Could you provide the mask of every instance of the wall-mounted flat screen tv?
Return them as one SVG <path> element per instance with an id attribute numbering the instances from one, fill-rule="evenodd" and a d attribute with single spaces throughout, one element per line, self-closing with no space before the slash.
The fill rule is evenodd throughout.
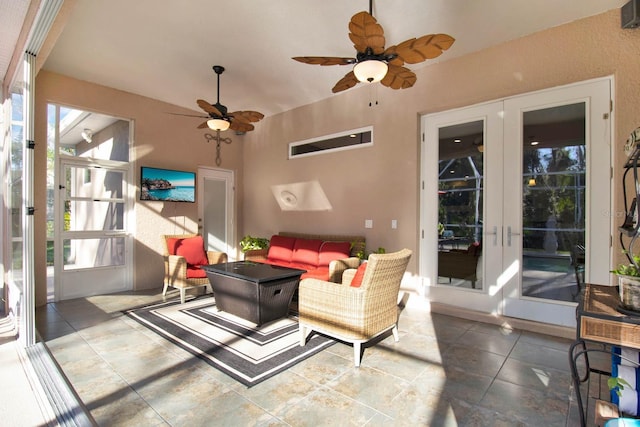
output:
<path id="1" fill-rule="evenodd" d="M 141 185 L 140 200 L 181 202 L 195 202 L 195 184 L 196 174 L 191 172 L 149 167 L 142 166 L 141 169 Z"/>

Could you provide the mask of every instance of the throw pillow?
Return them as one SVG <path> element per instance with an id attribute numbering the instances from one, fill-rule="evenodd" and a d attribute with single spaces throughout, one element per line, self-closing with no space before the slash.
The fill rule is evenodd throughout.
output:
<path id="1" fill-rule="evenodd" d="M 189 238 L 181 239 L 176 239 L 177 241 L 173 246 L 176 255 L 183 256 L 185 259 L 188 265 L 195 265 L 193 266 L 206 265 L 209 263 L 206 253 L 204 250 L 204 241 L 202 235 Z M 169 247 L 172 247 L 170 243 Z"/>
<path id="2" fill-rule="evenodd" d="M 181 242 L 182 238 L 167 238 L 166 241 L 168 253 L 170 255 L 176 255 L 176 249 L 177 245 Z"/>
<path id="3" fill-rule="evenodd" d="M 323 241 L 319 240 L 298 238 L 295 243 L 291 260 L 292 262 L 306 264 L 313 266 L 318 266 L 318 254 Z"/>
<path id="4" fill-rule="evenodd" d="M 351 244 L 348 242 L 337 242 L 325 241 L 320 248 L 318 266 L 328 266 L 331 261 L 350 257 L 350 252 Z"/>
<path id="5" fill-rule="evenodd" d="M 365 260 L 358 268 L 350 284 L 351 287 L 360 287 L 362 283 L 367 265 L 367 263 Z"/>
<path id="6" fill-rule="evenodd" d="M 288 237 L 276 235 L 273 235 L 270 240 L 270 243 L 267 258 L 273 260 L 291 261 L 294 246 L 296 239 L 292 237 Z"/>

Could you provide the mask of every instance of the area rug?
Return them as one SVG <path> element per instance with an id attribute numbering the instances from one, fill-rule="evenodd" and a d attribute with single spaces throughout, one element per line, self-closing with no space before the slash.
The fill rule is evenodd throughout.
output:
<path id="1" fill-rule="evenodd" d="M 124 313 L 161 336 L 205 361 L 210 365 L 249 387 L 253 386 L 279 373 L 334 344 L 334 340 L 318 334 L 312 334 L 304 347 L 299 345 L 298 322 L 296 313 L 290 312 L 288 317 L 259 326 L 231 314 L 217 310 L 214 297 L 205 297 L 187 301 L 184 305 L 177 301 L 165 302 L 128 310 Z"/>

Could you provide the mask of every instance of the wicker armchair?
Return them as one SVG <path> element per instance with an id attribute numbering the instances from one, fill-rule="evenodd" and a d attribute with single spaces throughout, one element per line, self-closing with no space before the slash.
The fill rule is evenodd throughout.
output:
<path id="1" fill-rule="evenodd" d="M 164 235 L 163 240 L 165 245 L 164 258 L 165 269 L 163 295 L 165 295 L 169 286 L 179 289 L 181 303 L 185 303 L 186 293 L 186 289 L 201 287 L 205 287 L 212 293 L 211 284 L 204 271 L 187 263 L 187 259 L 183 256 L 172 254 L 169 243 L 170 239 L 186 239 L 200 236 L 196 234 L 184 234 L 180 235 Z M 227 254 L 223 252 L 206 251 L 206 257 L 208 264 L 214 264 L 227 262 Z"/>
<path id="2" fill-rule="evenodd" d="M 343 283 L 339 284 L 315 279 L 304 279 L 300 282 L 298 306 L 299 310 L 300 345 L 305 346 L 308 332 L 316 331 L 353 344 L 355 366 L 359 367 L 361 356 L 361 344 L 387 331 L 392 330 L 395 340 L 399 340 L 397 328 L 398 312 L 398 295 L 401 281 L 412 253 L 408 248 L 394 253 L 384 254 L 371 254 L 360 287 L 349 286 L 355 270 L 347 270 L 343 276 Z"/>

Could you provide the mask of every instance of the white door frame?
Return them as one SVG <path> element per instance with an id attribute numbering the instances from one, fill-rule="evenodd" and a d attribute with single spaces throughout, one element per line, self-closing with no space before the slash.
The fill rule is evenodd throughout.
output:
<path id="1" fill-rule="evenodd" d="M 208 250 L 213 250 L 226 252 L 230 261 L 235 261 L 238 257 L 238 251 L 236 246 L 235 213 L 235 182 L 234 171 L 225 169 L 215 168 L 204 166 L 199 166 L 197 175 L 198 225 L 198 232 L 203 235 Z M 225 242 L 210 243 L 207 235 L 205 222 L 206 216 L 204 210 L 207 205 L 207 196 L 205 193 L 205 180 L 212 180 L 223 181 L 225 185 Z"/>

